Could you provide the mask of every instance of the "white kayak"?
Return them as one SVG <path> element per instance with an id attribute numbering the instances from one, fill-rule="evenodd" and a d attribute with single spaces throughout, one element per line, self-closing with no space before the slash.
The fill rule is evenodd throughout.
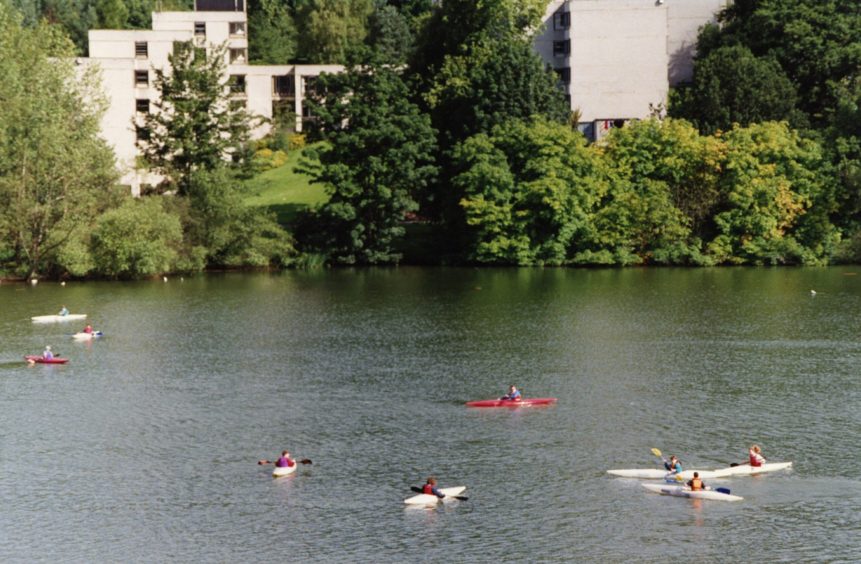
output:
<path id="1" fill-rule="evenodd" d="M 84 332 L 80 332 L 73 335 L 72 334 L 72 338 L 79 341 L 84 341 L 93 339 L 104 336 L 102 331 L 94 331 L 89 333 Z"/>
<path id="2" fill-rule="evenodd" d="M 705 490 L 692 491 L 687 486 L 669 485 L 647 484 L 640 484 L 645 488 L 653 492 L 661 494 L 696 499 L 702 499 L 720 501 L 742 501 L 742 497 L 709 489 Z"/>
<path id="3" fill-rule="evenodd" d="M 608 470 L 607 473 L 618 477 L 644 479 L 660 479 L 675 478 L 675 476 L 680 476 L 682 480 L 688 480 L 693 478 L 693 472 L 698 472 L 700 477 L 704 479 L 708 479 L 721 477 L 717 471 L 701 470 L 687 470 L 677 474 L 671 474 L 662 469 L 618 469 L 614 470 Z"/>
<path id="4" fill-rule="evenodd" d="M 466 488 L 465 486 L 457 486 L 459 487 L 441 488 L 438 490 L 446 496 L 440 499 L 436 495 L 428 494 L 419 494 L 404 500 L 404 503 L 408 505 L 436 505 L 437 503 L 452 500 L 456 496 L 460 495 Z"/>
<path id="5" fill-rule="evenodd" d="M 85 314 L 68 314 L 66 315 L 49 315 L 37 316 L 31 317 L 31 320 L 36 323 L 44 323 L 61 322 L 75 320 L 81 320 L 86 318 L 88 316 Z"/>
<path id="6" fill-rule="evenodd" d="M 293 466 L 281 467 L 275 467 L 271 475 L 275 478 L 277 478 L 289 475 L 296 471 L 299 465 L 297 461 Z"/>
<path id="7" fill-rule="evenodd" d="M 792 462 L 780 462 L 778 463 L 766 463 L 758 467 L 754 467 L 749 464 L 741 464 L 737 466 L 715 470 L 716 477 L 742 476 L 747 475 L 754 475 L 786 469 L 792 467 Z"/>

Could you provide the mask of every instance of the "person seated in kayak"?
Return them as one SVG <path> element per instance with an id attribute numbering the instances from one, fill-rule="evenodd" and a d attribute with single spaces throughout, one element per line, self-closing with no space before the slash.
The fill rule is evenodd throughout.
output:
<path id="1" fill-rule="evenodd" d="M 54 357 L 50 346 L 46 346 L 44 351 L 42 354 L 43 359 L 48 360 L 52 360 Z"/>
<path id="2" fill-rule="evenodd" d="M 93 333 L 93 329 L 91 325 L 89 324 L 87 324 L 85 328 L 84 328 L 82 332 L 87 334 L 91 334 Z"/>
<path id="3" fill-rule="evenodd" d="M 683 470 L 682 466 L 678 458 L 673 454 L 667 462 L 665 459 L 664 463 L 665 469 L 672 474 L 680 474 Z"/>
<path id="4" fill-rule="evenodd" d="M 281 456 L 275 463 L 275 467 L 291 467 L 295 466 L 296 462 L 290 458 L 290 453 L 286 450 L 281 452 Z"/>
<path id="5" fill-rule="evenodd" d="M 749 462 L 750 466 L 755 467 L 760 467 L 766 463 L 766 459 L 761 454 L 761 448 L 757 445 L 752 445 L 749 450 Z"/>
<path id="6" fill-rule="evenodd" d="M 436 479 L 433 477 L 429 477 L 426 482 L 426 483 L 422 488 L 422 494 L 434 495 L 441 499 L 445 497 L 445 494 L 441 493 L 436 487 L 437 483 Z"/>
<path id="7" fill-rule="evenodd" d="M 64 304 L 58 314 L 60 316 L 66 316 L 69 314 L 69 310 L 67 309 L 65 305 Z"/>
<path id="8" fill-rule="evenodd" d="M 517 389 L 515 385 L 511 385 L 509 388 L 509 392 L 505 395 L 500 398 L 502 400 L 518 401 L 522 399 L 521 392 Z"/>
<path id="9" fill-rule="evenodd" d="M 706 487 L 704 483 L 700 477 L 698 472 L 694 472 L 692 479 L 687 482 L 687 486 L 689 487 L 691 491 L 702 491 L 706 489 Z"/>

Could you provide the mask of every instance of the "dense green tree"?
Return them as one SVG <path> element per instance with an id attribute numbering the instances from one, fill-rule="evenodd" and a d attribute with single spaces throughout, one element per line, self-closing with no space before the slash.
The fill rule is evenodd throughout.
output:
<path id="1" fill-rule="evenodd" d="M 0 83 L 0 235 L 0 256 L 6 269 L 30 277 L 61 272 L 62 266 L 58 258 L 63 246 L 73 240 L 78 230 L 86 230 L 107 203 L 110 190 L 117 179 L 112 151 L 99 136 L 104 100 L 99 91 L 98 79 L 91 68 L 76 69 L 71 45 L 58 28 L 44 25 L 24 29 L 20 24 L 20 17 L 4 3 L 0 3 L 0 72 L 4 78 Z"/>
<path id="2" fill-rule="evenodd" d="M 537 264 L 560 265 L 566 263 L 570 255 L 594 238 L 592 219 L 594 208 L 608 189 L 607 170 L 597 152 L 587 147 L 584 137 L 564 125 L 538 118 L 530 121 L 513 120 L 494 128 L 491 135 L 480 133 L 459 144 L 454 152 L 454 163 L 460 173 L 453 178 L 453 184 L 463 196 L 459 204 L 464 210 L 468 233 L 468 259 L 479 263 L 533 265 Z"/>
<path id="3" fill-rule="evenodd" d="M 692 84 L 680 90 L 672 114 L 694 122 L 705 133 L 730 129 L 736 123 L 743 126 L 764 121 L 776 121 L 794 118 L 796 98 L 794 87 L 775 60 L 755 57 L 745 46 L 736 45 L 717 49 L 698 61 L 695 68 Z"/>
<path id="4" fill-rule="evenodd" d="M 248 2 L 248 25 L 250 32 L 248 36 L 249 56 L 251 62 L 257 64 L 286 64 L 292 61 L 297 51 L 297 32 L 289 5 L 282 0 L 254 0 Z"/>
<path id="5" fill-rule="evenodd" d="M 799 106 L 814 122 L 821 122 L 828 110 L 836 106 L 834 86 L 844 79 L 856 76 L 861 65 L 861 13 L 857 1 L 831 0 L 742 0 L 731 3 L 721 16 L 721 29 L 711 28 L 704 31 L 698 46 L 700 57 L 706 57 L 721 46 L 740 44 L 749 48 L 755 56 L 775 59 L 796 86 L 799 97 Z"/>
<path id="6" fill-rule="evenodd" d="M 297 0 L 295 19 L 299 32 L 298 59 L 306 63 L 329 64 L 345 63 L 348 52 L 362 44 L 367 34 L 367 21 L 373 10 L 373 0 Z"/>
<path id="7" fill-rule="evenodd" d="M 95 0 L 95 6 L 98 17 L 98 27 L 106 29 L 126 29 L 129 12 L 124 0 Z"/>
<path id="8" fill-rule="evenodd" d="M 342 74 L 321 76 L 318 81 L 318 99 L 313 105 L 318 127 L 326 142 L 318 152 L 319 166 L 306 166 L 314 182 L 323 184 L 330 200 L 315 213 L 315 236 L 306 233 L 304 238 L 305 250 L 319 250 L 329 255 L 333 261 L 345 264 L 372 264 L 397 262 L 401 257 L 394 249 L 394 242 L 404 234 L 402 223 L 407 213 L 415 211 L 417 194 L 426 189 L 437 171 L 431 159 L 435 146 L 435 137 L 428 118 L 409 99 L 407 87 L 397 68 L 385 64 L 379 56 L 369 53 L 359 56 Z"/>
<path id="9" fill-rule="evenodd" d="M 101 275 L 111 278 L 139 278 L 174 271 L 183 241 L 182 227 L 178 215 L 165 209 L 166 200 L 159 198 L 147 198 L 137 199 L 129 198 L 118 208 L 108 211 L 99 218 L 90 236 L 91 242 L 93 269 Z"/>
<path id="10" fill-rule="evenodd" d="M 212 170 L 224 166 L 225 160 L 230 158 L 234 167 L 246 166 L 248 159 L 247 146 L 254 121 L 247 111 L 244 98 L 233 97 L 231 90 L 240 86 L 233 83 L 225 84 L 225 46 L 212 47 L 209 53 L 190 42 L 176 43 L 175 51 L 169 56 L 170 70 L 155 69 L 155 85 L 160 97 L 153 103 L 154 109 L 138 125 L 138 145 L 149 167 L 164 177 L 160 190 L 176 190 L 179 195 L 187 195 L 190 189 L 191 175 L 198 170 Z"/>
<path id="11" fill-rule="evenodd" d="M 829 169 L 818 144 L 802 138 L 783 123 L 770 122 L 732 130 L 723 136 L 727 149 L 721 181 L 721 204 L 714 218 L 719 234 L 708 244 L 708 251 L 717 261 L 746 264 L 824 263 L 831 257 L 840 235 L 827 219 L 833 208 L 830 180 L 824 173 Z"/>
<path id="12" fill-rule="evenodd" d="M 396 7 L 386 4 L 384 0 L 377 0 L 374 10 L 370 17 L 368 25 L 369 29 L 367 41 L 370 46 L 379 52 L 384 59 L 394 64 L 405 64 L 413 45 L 413 38 L 408 17 L 400 12 Z"/>

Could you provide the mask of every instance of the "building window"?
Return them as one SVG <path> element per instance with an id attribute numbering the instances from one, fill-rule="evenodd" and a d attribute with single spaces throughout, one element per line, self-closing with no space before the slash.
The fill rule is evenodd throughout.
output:
<path id="1" fill-rule="evenodd" d="M 137 142 L 146 142 L 150 140 L 150 131 L 148 128 L 141 126 L 135 126 L 135 137 Z"/>
<path id="2" fill-rule="evenodd" d="M 554 56 L 562 56 L 570 54 L 570 40 L 565 40 L 563 41 L 553 41 L 553 52 Z"/>
<path id="3" fill-rule="evenodd" d="M 194 35 L 200 37 L 206 37 L 206 22 L 194 22 Z"/>
<path id="4" fill-rule="evenodd" d="M 303 94 L 308 95 L 312 95 L 317 93 L 317 76 L 309 76 L 303 77 L 302 84 L 302 90 Z"/>
<path id="5" fill-rule="evenodd" d="M 136 112 L 146 114 L 148 114 L 150 110 L 150 103 L 149 99 L 136 99 Z"/>
<path id="6" fill-rule="evenodd" d="M 145 88 L 149 86 L 149 74 L 147 70 L 135 70 L 134 73 L 135 86 L 139 88 Z"/>
<path id="7" fill-rule="evenodd" d="M 566 30 L 570 28 L 570 12 L 556 12 L 553 17 L 554 27 L 555 30 Z"/>
<path id="8" fill-rule="evenodd" d="M 230 75 L 229 82 L 228 82 L 231 93 L 236 94 L 244 94 L 246 90 L 246 79 L 245 75 Z"/>
<path id="9" fill-rule="evenodd" d="M 230 22 L 229 27 L 229 34 L 232 36 L 245 36 L 245 22 Z"/>
<path id="10" fill-rule="evenodd" d="M 559 79 L 563 84 L 568 85 L 570 82 L 570 67 L 564 67 L 562 68 L 556 68 L 555 71 L 557 74 Z"/>
<path id="11" fill-rule="evenodd" d="M 231 64 L 245 64 L 247 60 L 246 49 L 242 48 L 231 48 L 229 51 L 229 60 Z"/>
<path id="12" fill-rule="evenodd" d="M 292 75 L 284 75 L 280 76 L 272 76 L 273 90 L 273 95 L 278 97 L 287 98 L 291 98 L 295 97 L 295 77 Z"/>
<path id="13" fill-rule="evenodd" d="M 194 10 L 199 12 L 204 11 L 226 11 L 241 12 L 245 11 L 243 0 L 195 0 Z"/>
<path id="14" fill-rule="evenodd" d="M 296 124 L 296 116 L 293 100 L 286 100 L 280 99 L 272 101 L 272 122 L 279 128 L 285 128 L 290 131 L 295 130 Z"/>
<path id="15" fill-rule="evenodd" d="M 135 42 L 135 58 L 141 58 L 146 59 L 148 56 L 148 42 Z"/>

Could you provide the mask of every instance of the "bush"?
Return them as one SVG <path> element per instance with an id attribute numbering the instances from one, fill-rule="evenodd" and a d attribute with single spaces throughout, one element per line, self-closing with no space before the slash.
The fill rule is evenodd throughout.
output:
<path id="1" fill-rule="evenodd" d="M 178 215 L 166 211 L 162 197 L 149 197 L 140 199 L 129 199 L 118 208 L 107 212 L 99 218 L 92 234 L 91 251 L 97 273 L 113 278 L 140 278 L 174 270 L 182 243 L 182 229 Z"/>

